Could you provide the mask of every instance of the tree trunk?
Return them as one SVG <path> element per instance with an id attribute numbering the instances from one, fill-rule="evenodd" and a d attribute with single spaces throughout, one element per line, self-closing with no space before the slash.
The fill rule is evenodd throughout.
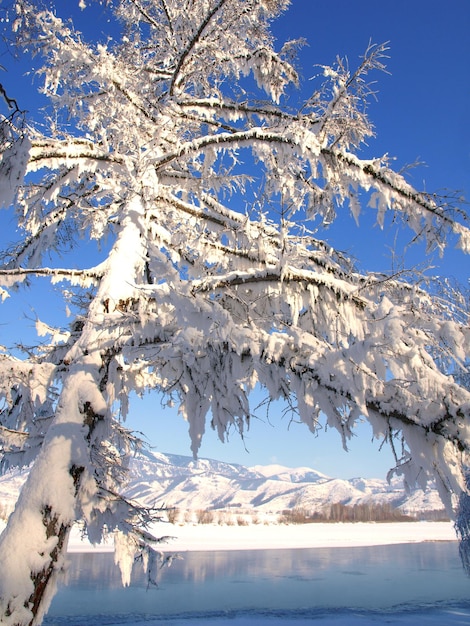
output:
<path id="1" fill-rule="evenodd" d="M 41 451 L 20 494 L 17 504 L 0 539 L 0 570 L 3 574 L 0 580 L 0 623 L 9 626 L 31 626 L 40 624 L 50 604 L 63 571 L 69 534 L 73 524 L 81 514 L 80 500 L 85 493 L 88 501 L 94 497 L 97 488 L 90 462 L 90 403 L 94 408 L 96 416 L 100 413 L 99 398 L 103 401 L 97 385 L 97 372 L 89 360 L 76 365 L 64 385 L 54 421 L 49 429 Z"/>
<path id="2" fill-rule="evenodd" d="M 10 626 L 32 626 L 40 623 L 50 604 L 63 568 L 69 533 L 74 522 L 84 516 L 81 507 L 82 498 L 90 506 L 99 488 L 91 459 L 91 446 L 97 445 L 92 436 L 98 421 L 108 418 L 108 406 L 102 393 L 103 383 L 107 375 L 107 364 L 103 362 L 99 320 L 106 327 L 106 318 L 134 296 L 136 274 L 141 275 L 145 258 L 142 249 L 140 222 L 143 211 L 141 199 L 136 195 L 129 204 L 127 216 L 111 252 L 108 268 L 101 281 L 99 290 L 89 310 L 81 335 L 65 359 L 67 369 L 53 424 L 49 428 L 40 453 L 21 492 L 17 505 L 0 540 L 0 571 L 9 573 L 0 580 L 0 623 Z"/>
<path id="3" fill-rule="evenodd" d="M 55 581 L 60 577 L 61 569 L 58 565 L 65 556 L 69 533 L 72 526 L 59 523 L 58 515 L 51 518 L 51 512 L 48 508 L 43 515 L 43 522 L 46 529 L 46 536 L 49 538 L 57 538 L 57 543 L 55 548 L 51 551 L 49 562 L 38 572 L 32 576 L 34 587 L 33 592 L 25 605 L 31 609 L 32 617 L 29 626 L 39 623 L 47 610 L 49 605 L 49 600 L 45 606 L 44 599 L 48 597 L 48 591 L 50 587 L 55 587 Z"/>

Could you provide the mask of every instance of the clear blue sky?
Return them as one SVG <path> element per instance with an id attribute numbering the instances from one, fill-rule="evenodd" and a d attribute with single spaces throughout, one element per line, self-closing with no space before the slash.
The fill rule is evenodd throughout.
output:
<path id="1" fill-rule="evenodd" d="M 316 65 L 331 64 L 337 55 L 348 57 L 351 68 L 355 67 L 370 41 L 377 43 L 390 42 L 389 74 L 376 74 L 377 102 L 372 101 L 369 110 L 378 135 L 364 151 L 364 156 L 377 156 L 386 152 L 396 158 L 396 169 L 419 159 L 427 164 L 410 172 L 410 182 L 431 191 L 447 188 L 460 190 L 470 199 L 470 9 L 469 0 L 396 0 L 392 3 L 374 3 L 363 0 L 340 0 L 330 3 L 307 0 L 293 0 L 291 9 L 274 24 L 274 33 L 280 39 L 304 37 L 308 43 L 299 54 L 299 66 L 305 95 L 314 88 L 310 79 L 320 72 Z M 329 475 L 342 477 L 361 476 L 384 477 L 393 460 L 386 447 L 378 453 L 379 442 L 372 443 L 368 426 L 361 427 L 347 454 L 342 451 L 339 435 L 334 431 L 311 436 L 304 425 L 289 424 L 289 417 L 282 418 L 282 409 L 274 406 L 268 419 L 259 411 L 261 419 L 253 421 L 244 443 L 234 432 L 227 444 L 221 444 L 209 428 L 199 455 L 249 465 L 274 462 L 291 466 L 308 465 Z M 388 269 L 391 263 L 389 246 L 397 234 L 391 226 L 382 236 L 373 225 L 373 217 L 365 213 L 359 229 L 350 218 L 341 219 L 324 235 L 332 244 L 355 255 L 363 267 L 369 269 Z M 129 425 L 143 431 L 158 451 L 190 454 L 186 423 L 173 412 L 162 412 L 158 398 L 148 396 L 142 401 L 133 401 Z M 421 248 L 405 256 L 407 266 L 418 261 L 433 263 L 436 273 L 449 274 L 468 284 L 470 258 L 450 249 L 443 259 L 426 259 Z M 107 24 L 99 7 L 79 11 L 78 0 L 58 1 L 63 16 L 67 10 L 77 21 L 77 27 L 88 33 L 92 24 L 94 32 L 106 32 Z M 10 92 L 33 103 L 11 62 L 4 55 L 0 61 L 9 70 L 0 77 Z M 5 324 L 18 312 L 12 308 L 0 312 Z M 21 299 L 26 313 L 32 299 L 24 292 Z M 398 241 L 406 241 L 407 233 L 399 232 Z M 0 344 L 6 342 L 0 325 Z"/>

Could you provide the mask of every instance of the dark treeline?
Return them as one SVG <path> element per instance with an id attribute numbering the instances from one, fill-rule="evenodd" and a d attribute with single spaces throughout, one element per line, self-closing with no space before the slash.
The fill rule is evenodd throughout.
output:
<path id="1" fill-rule="evenodd" d="M 340 503 L 334 503 L 321 511 L 312 511 L 305 508 L 299 507 L 283 511 L 280 520 L 283 523 L 295 523 L 299 524 L 303 523 L 320 522 L 391 522 L 429 520 L 436 521 L 448 520 L 444 511 L 437 511 L 421 512 L 415 516 L 405 513 L 399 509 L 391 506 L 389 503 L 374 503 L 370 502 L 351 505 Z"/>

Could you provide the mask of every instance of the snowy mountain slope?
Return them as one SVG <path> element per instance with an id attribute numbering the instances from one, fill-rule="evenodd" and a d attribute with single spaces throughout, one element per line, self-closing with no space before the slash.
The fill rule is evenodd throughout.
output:
<path id="1" fill-rule="evenodd" d="M 298 508 L 321 511 L 335 503 L 352 505 L 365 503 L 386 504 L 399 508 L 406 513 L 418 514 L 443 508 L 436 490 L 430 489 L 425 492 L 419 490 L 406 495 L 400 480 L 396 479 L 389 485 L 385 480 L 356 478 L 348 480 L 332 478 L 306 467 L 292 469 L 277 465 L 248 467 L 204 459 L 195 462 L 192 458 L 148 452 L 135 459 L 132 464 L 132 477 L 126 494 L 150 505 L 162 505 L 187 510 L 228 508 L 267 513 L 278 513 L 287 509 Z"/>
<path id="2" fill-rule="evenodd" d="M 419 490 L 407 495 L 398 479 L 389 484 L 385 480 L 356 478 L 348 480 L 332 478 L 306 467 L 292 468 L 276 465 L 247 467 L 206 459 L 194 460 L 190 457 L 150 452 L 146 451 L 132 460 L 130 481 L 126 493 L 127 497 L 138 500 L 147 505 L 173 507 L 189 511 L 212 509 L 226 509 L 257 513 L 279 513 L 287 509 L 300 508 L 310 511 L 321 511 L 336 503 L 351 505 L 370 503 L 378 505 L 385 504 L 399 508 L 404 512 L 417 515 L 443 509 L 436 490 L 430 489 L 425 492 Z M 26 476 L 26 472 L 8 474 L 0 478 L 0 503 L 7 512 L 12 508 L 19 489 Z"/>

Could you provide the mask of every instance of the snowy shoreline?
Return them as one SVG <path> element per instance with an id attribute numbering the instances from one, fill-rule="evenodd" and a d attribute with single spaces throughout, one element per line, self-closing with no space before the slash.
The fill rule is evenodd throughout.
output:
<path id="1" fill-rule="evenodd" d="M 455 531 L 452 522 L 403 522 L 399 523 L 317 523 L 297 525 L 251 525 L 247 526 L 195 525 L 175 525 L 167 523 L 159 524 L 153 528 L 153 534 L 157 537 L 165 536 L 171 538 L 166 542 L 161 544 L 161 550 L 178 552 L 197 551 L 314 548 L 331 547 L 358 547 L 434 541 L 457 541 Z M 112 538 L 104 544 L 93 546 L 86 540 L 81 538 L 79 528 L 74 528 L 71 535 L 68 552 L 112 552 L 114 548 Z"/>

